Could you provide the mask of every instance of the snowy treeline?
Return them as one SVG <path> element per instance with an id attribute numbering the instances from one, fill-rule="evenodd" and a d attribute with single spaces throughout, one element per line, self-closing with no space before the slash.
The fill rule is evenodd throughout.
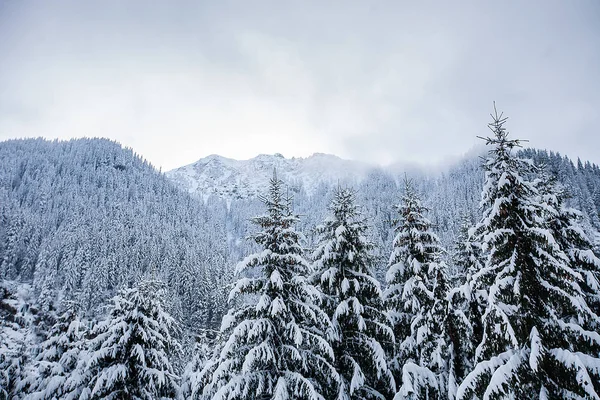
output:
<path id="1" fill-rule="evenodd" d="M 81 318 L 81 310 L 77 302 L 64 300 L 61 305 L 61 312 L 50 329 L 42 334 L 42 342 L 29 350 L 24 343 L 29 335 L 35 335 L 21 319 L 33 313 L 19 304 L 19 296 L 9 295 L 3 286 L 2 311 L 2 346 L 0 350 L 0 399 L 148 399 L 173 398 L 177 395 L 179 378 L 172 363 L 181 353 L 181 348 L 176 338 L 180 326 L 165 310 L 165 285 L 152 277 L 143 280 L 131 289 L 122 289 L 107 306 L 105 319 L 92 323 Z"/>
<path id="2" fill-rule="evenodd" d="M 353 191 L 338 187 L 329 206 L 329 215 L 317 229 L 314 251 L 302 252 L 290 198 L 282 195 L 282 182 L 273 177 L 268 195 L 261 199 L 268 213 L 253 219 L 260 231 L 253 237 L 259 249 L 243 260 L 235 270 L 240 277 L 229 298 L 239 300 L 223 320 L 220 337 L 203 362 L 197 359 L 184 377 L 184 398 L 203 399 L 525 399 L 600 398 L 600 261 L 583 226 L 581 213 L 565 206 L 566 191 L 544 168 L 515 154 L 521 142 L 510 138 L 504 126 L 506 119 L 496 113 L 490 127 L 493 134 L 485 140 L 490 150 L 483 166 L 485 179 L 481 202 L 482 214 L 473 226 L 465 222 L 451 275 L 442 255 L 444 251 L 415 189 L 408 179 L 397 212 L 395 237 L 389 250 L 386 279 L 383 285 L 374 277 L 373 243 L 367 238 L 368 221 L 361 213 Z"/>
<path id="3" fill-rule="evenodd" d="M 428 216 L 442 245 L 449 252 L 442 256 L 448 262 L 454 249 L 456 239 L 465 220 L 474 225 L 481 213 L 480 201 L 484 178 L 481 168 L 481 156 L 486 156 L 483 152 L 470 155 L 440 173 L 412 171 L 408 173 L 416 192 L 420 194 L 424 205 L 429 208 Z M 359 183 L 351 185 L 356 191 L 357 203 L 369 221 L 369 236 L 375 245 L 374 253 L 377 258 L 376 275 L 383 281 L 386 272 L 385 268 L 394 234 L 390 228 L 396 218 L 393 205 L 397 203 L 399 195 L 404 189 L 404 173 L 374 168 Z M 521 157 L 535 160 L 536 165 L 546 165 L 546 169 L 565 187 L 569 195 L 564 203 L 579 210 L 584 214 L 582 223 L 587 231 L 600 230 L 600 167 L 588 162 L 575 162 L 555 152 L 525 149 L 518 152 Z M 328 214 L 328 204 L 336 189 L 336 185 L 321 184 L 307 189 L 299 182 L 284 182 L 293 196 L 294 210 L 302 217 L 297 226 L 307 237 L 309 248 L 316 244 L 317 237 L 314 229 Z M 227 215 L 227 229 L 234 239 L 241 239 L 252 232 L 251 218 L 261 212 L 263 204 L 257 199 L 238 199 L 234 197 L 229 199 L 230 205 Z M 232 242 L 230 250 L 234 260 L 256 249 L 246 241 Z M 340 180 L 341 185 L 350 185 L 344 180 Z M 209 202 L 216 202 L 211 196 Z"/>
<path id="4" fill-rule="evenodd" d="M 275 175 L 260 202 L 210 200 L 204 205 L 183 194 L 135 154 L 105 140 L 59 142 L 13 141 L 0 144 L 2 174 L 0 187 L 2 276 L 0 291 L 0 398 L 23 399 L 347 399 L 600 399 L 600 261 L 595 247 L 600 169 L 590 163 L 575 165 L 556 154 L 520 149 L 520 142 L 508 136 L 503 116 L 494 115 L 485 163 L 469 159 L 442 176 L 398 180 L 376 169 L 357 189 L 322 187 L 309 198 L 301 188 L 288 188 Z M 231 257 L 242 260 L 231 269 Z M 238 240 L 251 232 L 249 243 Z"/>
<path id="5" fill-rule="evenodd" d="M 216 327 L 220 324 L 219 303 L 213 300 L 227 295 L 216 292 L 229 278 L 227 237 L 222 217 L 215 208 L 210 210 L 176 188 L 149 164 L 131 151 L 111 141 L 100 139 L 82 139 L 63 142 L 54 142 L 38 139 L 0 142 L 0 273 L 3 279 L 31 284 L 35 292 L 37 309 L 51 314 L 62 299 L 77 301 L 87 316 L 93 317 L 100 306 L 120 289 L 132 285 L 154 267 L 175 295 L 170 297 L 172 312 L 188 326 Z"/>

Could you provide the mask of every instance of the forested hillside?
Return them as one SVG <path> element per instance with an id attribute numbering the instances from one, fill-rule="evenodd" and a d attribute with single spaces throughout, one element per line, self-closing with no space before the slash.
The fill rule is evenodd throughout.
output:
<path id="1" fill-rule="evenodd" d="M 252 169 L 252 174 L 266 176 L 254 178 L 254 188 L 242 198 L 231 193 L 214 190 L 215 178 L 223 173 L 211 167 L 211 174 L 200 176 L 205 192 L 196 191 L 191 195 L 183 194 L 177 187 L 182 181 L 181 172 L 174 185 L 131 150 L 105 139 L 81 139 L 64 142 L 37 139 L 0 142 L 0 270 L 4 279 L 30 283 L 42 309 L 49 310 L 58 298 L 77 299 L 89 315 L 95 315 L 96 308 L 123 286 L 128 286 L 155 268 L 177 295 L 172 298 L 174 311 L 190 326 L 219 327 L 220 313 L 206 304 L 218 299 L 224 303 L 223 296 L 212 293 L 215 287 L 222 287 L 230 277 L 234 263 L 254 248 L 252 243 L 244 238 L 252 232 L 250 218 L 260 213 L 261 205 L 256 195 L 267 188 L 263 186 L 274 169 L 292 165 L 291 170 L 279 172 L 290 177 L 286 190 L 294 196 L 293 205 L 295 212 L 302 216 L 298 226 L 307 238 L 307 248 L 315 242 L 314 228 L 326 215 L 328 202 L 338 184 L 353 187 L 357 193 L 357 200 L 370 221 L 369 234 L 376 245 L 375 253 L 379 256 L 378 274 L 381 279 L 393 236 L 394 207 L 399 201 L 404 175 L 387 169 L 357 165 L 340 174 L 352 162 L 322 155 L 310 160 L 308 172 L 300 169 L 301 159 L 286 161 L 280 155 L 260 157 L 261 170 Z M 449 260 L 461 225 L 466 221 L 473 223 L 478 218 L 483 177 L 480 157 L 472 154 L 441 173 L 410 172 L 408 176 L 430 210 L 428 216 L 446 251 L 444 257 Z M 544 165 L 565 186 L 569 196 L 567 204 L 583 211 L 585 228 L 591 232 L 600 229 L 600 167 L 588 162 L 574 162 L 556 153 L 539 150 L 522 150 L 522 155 Z M 326 174 L 306 177 L 315 168 L 315 162 L 326 170 L 332 162 L 337 166 Z M 226 171 L 243 183 L 243 161 L 241 171 Z M 183 189 L 190 192 L 190 180 L 199 177 L 188 177 Z"/>
<path id="2" fill-rule="evenodd" d="M 255 194 L 267 190 L 266 182 L 276 169 L 279 176 L 286 176 L 291 180 L 285 181 L 288 192 L 293 196 L 293 209 L 302 217 L 298 226 L 308 239 L 307 247 L 312 247 L 315 239 L 314 229 L 327 214 L 327 207 L 338 185 L 355 189 L 358 203 L 369 220 L 369 235 L 377 245 L 375 251 L 379 258 L 377 269 L 381 279 L 388 256 L 386 252 L 393 239 L 392 227 L 395 217 L 394 206 L 399 203 L 403 189 L 402 181 L 406 175 L 393 168 L 383 168 L 371 167 L 365 171 L 362 164 L 351 169 L 357 173 L 339 174 L 340 163 L 349 163 L 336 157 L 326 158 L 317 154 L 323 168 L 329 171 L 324 178 L 303 179 L 307 173 L 301 168 L 302 159 L 282 160 L 281 155 L 259 156 L 260 168 L 255 167 L 256 159 L 229 164 L 221 169 L 214 169 L 214 157 L 166 174 L 178 185 L 198 198 L 207 200 L 210 207 L 219 204 L 224 207 L 217 199 L 225 200 L 229 204 L 226 221 L 228 231 L 234 239 L 231 249 L 233 259 L 238 259 L 252 249 L 250 242 L 240 240 L 252 231 L 250 218 L 260 213 L 261 203 Z M 484 175 L 481 168 L 483 153 L 470 155 L 441 172 L 434 173 L 412 169 L 406 174 L 422 197 L 423 202 L 429 209 L 428 216 L 446 251 L 444 257 L 449 260 L 462 225 L 466 222 L 472 224 L 479 218 L 481 194 L 484 182 Z M 586 229 L 594 235 L 600 228 L 600 167 L 589 162 L 573 161 L 557 153 L 544 150 L 526 149 L 520 151 L 520 155 L 542 165 L 565 186 L 568 196 L 565 203 L 582 211 Z M 216 189 L 224 175 L 226 179 L 225 187 L 234 188 L 228 191 Z M 315 161 L 308 157 L 308 169 Z M 243 195 L 239 195 L 240 187 L 244 187 Z M 282 170 L 292 164 L 290 170 Z"/>
<path id="3" fill-rule="evenodd" d="M 0 370 L 0 398 L 148 398 L 241 399 L 268 398 L 287 399 L 290 392 L 307 399 L 436 398 L 480 398 L 485 393 L 514 393 L 516 370 L 526 371 L 524 393 L 570 393 L 581 397 L 598 390 L 597 331 L 600 299 L 598 248 L 600 241 L 600 167 L 589 162 L 573 161 L 552 152 L 520 148 L 519 142 L 508 140 L 500 120 L 495 120 L 496 137 L 487 140 L 491 153 L 470 156 L 439 173 L 369 167 L 319 154 L 305 168 L 303 159 L 285 160 L 281 155 L 259 156 L 260 168 L 240 162 L 211 160 L 166 176 L 129 149 L 106 139 L 82 139 L 66 141 L 13 140 L 0 143 Z M 576 372 L 583 389 L 560 385 L 551 367 L 556 365 L 565 380 Z M 530 290 L 547 291 L 542 304 L 520 295 Z M 518 262 L 526 269 L 520 272 L 509 266 Z M 489 377 L 498 370 L 504 381 Z"/>
<path id="4" fill-rule="evenodd" d="M 67 141 L 50 141 L 38 139 L 0 142 L 0 269 L 3 279 L 31 284 L 39 309 L 51 312 L 61 299 L 76 300 L 88 316 L 98 315 L 98 308 L 120 288 L 129 286 L 154 270 L 158 277 L 164 279 L 173 294 L 170 299 L 173 312 L 189 326 L 220 324 L 210 320 L 214 310 L 210 300 L 218 297 L 213 291 L 227 275 L 228 267 L 227 237 L 223 220 L 193 198 L 180 191 L 153 167 L 130 149 L 125 149 L 115 142 L 102 139 L 82 139 Z"/>

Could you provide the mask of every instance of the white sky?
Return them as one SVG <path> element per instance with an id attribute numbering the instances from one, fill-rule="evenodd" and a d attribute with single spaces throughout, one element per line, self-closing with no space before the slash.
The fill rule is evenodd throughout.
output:
<path id="1" fill-rule="evenodd" d="M 261 153 L 279 152 L 288 157 L 322 152 L 375 163 L 405 162 L 431 164 L 459 156 L 478 144 L 475 135 L 485 135 L 493 100 L 509 117 L 508 128 L 516 138 L 530 139 L 530 146 L 548 149 L 600 163 L 600 8 L 598 0 L 458 1 L 149 1 L 54 1 L 0 0 L 0 140 L 19 137 L 71 138 L 85 136 L 109 137 L 133 148 L 165 171 L 214 153 L 235 158 L 249 158 Z"/>

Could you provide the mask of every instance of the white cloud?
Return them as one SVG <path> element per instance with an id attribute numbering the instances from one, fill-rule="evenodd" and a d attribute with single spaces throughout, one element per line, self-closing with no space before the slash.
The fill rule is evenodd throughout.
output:
<path id="1" fill-rule="evenodd" d="M 50 5 L 25 1 L 0 3 L 0 139 L 27 136 L 59 137 L 104 136 L 119 140 L 168 170 L 214 152 L 239 159 L 276 151 L 288 156 L 304 156 L 317 151 L 368 161 L 387 163 L 398 160 L 431 164 L 468 151 L 486 131 L 487 117 L 494 99 L 510 117 L 509 128 L 517 136 L 529 139 L 532 146 L 549 148 L 598 162 L 596 127 L 600 117 L 594 111 L 600 107 L 600 30 L 595 20 L 600 8 L 582 1 L 572 7 L 560 2 L 529 3 L 464 1 L 459 4 L 385 2 L 303 3 L 259 2 L 180 3 L 114 2 L 93 3 L 64 1 Z"/>

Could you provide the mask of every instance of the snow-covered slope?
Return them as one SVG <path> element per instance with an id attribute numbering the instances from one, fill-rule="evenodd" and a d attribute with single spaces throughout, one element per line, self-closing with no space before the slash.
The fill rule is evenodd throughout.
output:
<path id="1" fill-rule="evenodd" d="M 318 153 L 306 158 L 285 158 L 281 154 L 267 155 L 263 154 L 248 160 L 235 160 L 216 155 L 207 156 L 192 164 L 169 171 L 165 174 L 179 186 L 191 193 L 205 198 L 212 194 L 216 194 L 225 199 L 253 197 L 264 192 L 275 169 L 278 176 L 288 184 L 295 187 L 303 187 L 307 194 L 311 195 L 320 184 L 355 184 L 363 180 L 373 167 L 367 164 L 342 159 L 336 156 Z"/>

